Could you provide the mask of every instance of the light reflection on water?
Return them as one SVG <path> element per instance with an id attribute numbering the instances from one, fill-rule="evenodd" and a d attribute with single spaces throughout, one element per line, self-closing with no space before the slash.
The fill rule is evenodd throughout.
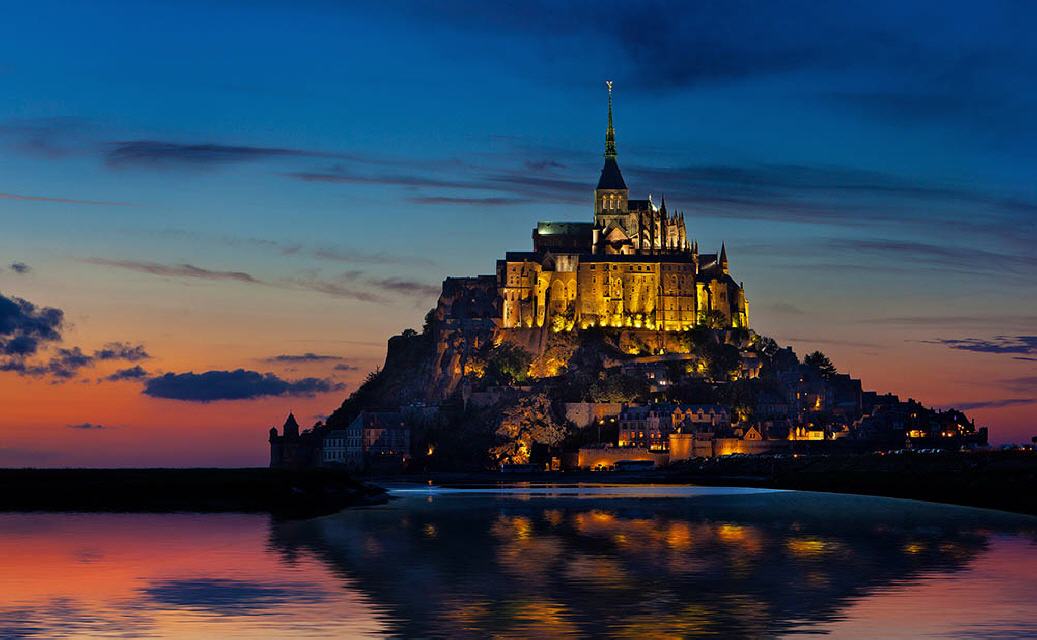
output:
<path id="1" fill-rule="evenodd" d="M 347 511 L 325 518 L 279 523 L 257 515 L 125 514 L 0 514 L 0 637 L 121 637 L 198 638 L 371 637 L 772 637 L 825 633 L 837 638 L 1033 637 L 1037 629 L 1037 519 L 992 512 L 876 498 L 804 493 L 674 487 L 522 487 L 470 491 L 404 487 L 388 505 Z"/>

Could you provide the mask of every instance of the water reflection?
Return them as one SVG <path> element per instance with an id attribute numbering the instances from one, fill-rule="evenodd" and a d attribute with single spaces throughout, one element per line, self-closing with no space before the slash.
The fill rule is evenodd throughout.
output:
<path id="1" fill-rule="evenodd" d="M 331 637 L 546 638 L 766 637 L 826 633 L 838 638 L 1023 637 L 1037 636 L 1037 518 L 872 498 L 791 493 L 649 490 L 603 490 L 409 494 L 384 506 L 353 510 L 314 520 L 276 523 L 257 515 L 123 514 L 0 514 L 0 638 L 73 637 L 240 638 Z"/>
<path id="2" fill-rule="evenodd" d="M 0 638 L 187 638 L 384 637 L 385 627 L 383 610 L 316 559 L 301 557 L 290 559 L 270 549 L 271 524 L 268 517 L 255 515 L 123 514 L 0 514 Z"/>
<path id="3" fill-rule="evenodd" d="M 792 493 L 754 493 L 735 495 L 700 495 L 691 499 L 599 496 L 595 499 L 555 495 L 471 494 L 410 495 L 385 507 L 344 513 L 324 519 L 280 525 L 272 529 L 272 546 L 292 555 L 311 554 L 337 569 L 387 609 L 391 633 L 403 637 L 762 637 L 823 630 L 846 621 L 846 611 L 869 596 L 937 576 L 956 575 L 989 550 L 993 538 L 1007 536 L 1022 543 L 1019 560 L 1035 568 L 1033 550 L 1034 519 L 974 510 L 872 498 Z M 1006 623 L 1008 633 L 1037 631 L 1027 620 L 1037 613 L 1037 602 Z M 895 637 L 902 620 L 871 620 L 870 637 Z M 1033 592 L 1037 580 L 1013 586 Z M 982 610 L 972 610 L 972 619 L 984 617 Z"/>

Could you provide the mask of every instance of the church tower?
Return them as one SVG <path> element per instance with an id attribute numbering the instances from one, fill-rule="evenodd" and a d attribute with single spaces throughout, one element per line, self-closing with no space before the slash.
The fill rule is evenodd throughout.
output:
<path id="1" fill-rule="evenodd" d="M 606 85 L 608 89 L 608 121 L 605 144 L 604 163 L 595 192 L 595 223 L 600 229 L 612 225 L 617 225 L 625 227 L 628 209 L 628 190 L 618 165 L 613 122 L 612 99 L 612 82 L 607 80 Z"/>

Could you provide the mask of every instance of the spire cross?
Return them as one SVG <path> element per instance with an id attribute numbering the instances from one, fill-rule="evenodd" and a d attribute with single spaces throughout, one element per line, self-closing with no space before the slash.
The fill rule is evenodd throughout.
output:
<path id="1" fill-rule="evenodd" d="M 613 126 L 612 103 L 612 94 L 613 82 L 607 79 L 606 84 L 608 92 L 608 124 L 606 136 L 606 143 L 605 156 L 615 158 L 617 154 L 615 143 L 615 136 Z"/>

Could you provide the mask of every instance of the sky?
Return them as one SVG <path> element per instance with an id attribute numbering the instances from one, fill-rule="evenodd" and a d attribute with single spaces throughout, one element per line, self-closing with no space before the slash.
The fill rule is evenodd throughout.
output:
<path id="1" fill-rule="evenodd" d="M 1030 34 L 1037 8 L 1029 2 L 646 2 L 642 3 L 229 1 L 39 2 L 7 6 L 0 28 L 0 453 L 1 466 L 257 466 L 267 462 L 266 431 L 292 410 L 305 426 L 330 413 L 384 358 L 386 337 L 421 324 L 445 277 L 489 273 L 506 250 L 527 250 L 537 220 L 592 220 L 592 194 L 602 160 L 607 79 L 613 80 L 618 158 L 633 197 L 666 196 L 669 207 L 684 210 L 689 233 L 707 253 L 726 243 L 734 277 L 745 284 L 753 329 L 805 353 L 818 347 L 870 389 L 967 410 L 997 443 L 1027 441 L 1037 433 L 1037 118 L 1037 43 Z"/>

